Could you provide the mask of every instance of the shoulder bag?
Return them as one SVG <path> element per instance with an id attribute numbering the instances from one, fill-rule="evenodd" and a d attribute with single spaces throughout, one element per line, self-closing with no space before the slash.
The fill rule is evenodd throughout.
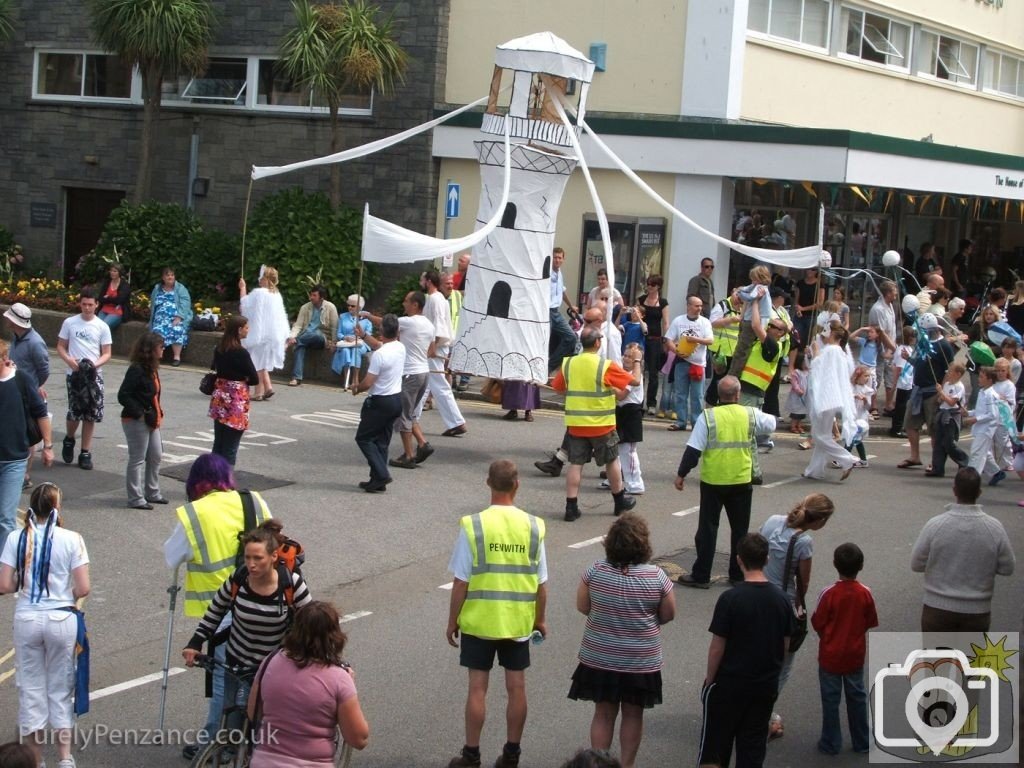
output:
<path id="1" fill-rule="evenodd" d="M 25 374 L 15 372 L 15 378 L 19 391 L 21 397 L 26 425 L 26 437 L 29 447 L 31 448 L 43 441 L 43 436 L 38 424 L 38 420 L 30 414 L 28 388 L 30 385 Z"/>
<path id="2" fill-rule="evenodd" d="M 798 562 L 794 570 L 795 584 L 795 602 L 793 607 L 796 625 L 796 629 L 790 636 L 789 653 L 795 653 L 802 645 L 808 634 L 808 621 L 806 609 L 802 595 L 802 582 Z M 794 550 L 797 539 L 804 534 L 798 531 L 791 538 L 788 546 L 783 575 L 782 587 L 784 592 L 788 592 L 790 570 L 794 565 Z"/>

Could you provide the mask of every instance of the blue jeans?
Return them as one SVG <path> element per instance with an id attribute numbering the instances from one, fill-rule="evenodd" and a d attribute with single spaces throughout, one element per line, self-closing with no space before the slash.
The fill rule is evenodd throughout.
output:
<path id="1" fill-rule="evenodd" d="M 214 440 L 211 452 L 223 457 L 234 467 L 239 446 L 245 430 L 237 430 L 224 424 L 218 420 L 214 420 Z"/>
<path id="2" fill-rule="evenodd" d="M 97 312 L 97 316 L 105 322 L 112 331 L 123 322 L 123 315 L 107 313 L 101 311 Z"/>
<path id="3" fill-rule="evenodd" d="M 548 371 L 555 371 L 559 369 L 564 358 L 572 355 L 577 341 L 576 336 L 561 313 L 559 308 L 549 308 L 550 328 Z"/>
<path id="4" fill-rule="evenodd" d="M 675 397 L 676 422 L 681 428 L 688 423 L 692 425 L 701 413 L 704 390 L 704 376 L 698 381 L 691 380 L 689 374 L 691 363 L 679 359 L 675 365 L 675 381 L 674 385 Z"/>
<path id="5" fill-rule="evenodd" d="M 822 708 L 822 726 L 821 735 L 818 745 L 819 750 L 827 754 L 837 755 L 842 749 L 842 736 L 840 724 L 839 709 L 840 700 L 845 688 L 848 724 L 854 751 L 862 753 L 869 751 L 870 741 L 867 696 L 864 681 L 864 672 L 863 667 L 848 675 L 837 675 L 826 672 L 819 668 L 819 678 Z"/>
<path id="6" fill-rule="evenodd" d="M 0 546 L 6 543 L 7 537 L 16 527 L 16 517 L 18 505 L 22 491 L 27 464 L 27 457 L 23 459 L 4 462 L 0 462 Z"/>
<path id="7" fill-rule="evenodd" d="M 325 339 L 320 333 L 305 331 L 297 337 L 294 352 L 293 378 L 302 381 L 304 374 L 304 364 L 306 349 L 308 348 L 321 350 L 325 348 Z"/>
<path id="8" fill-rule="evenodd" d="M 658 374 L 660 385 L 660 395 L 658 405 L 658 410 L 664 412 L 674 411 L 674 383 L 670 381 L 670 374 Z"/>

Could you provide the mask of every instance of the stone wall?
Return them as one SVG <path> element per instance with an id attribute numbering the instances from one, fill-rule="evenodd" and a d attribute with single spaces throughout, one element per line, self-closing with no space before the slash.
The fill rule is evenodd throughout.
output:
<path id="1" fill-rule="evenodd" d="M 123 190 L 130 195 L 136 173 L 143 107 L 32 101 L 33 53 L 38 48 L 97 49 L 91 39 L 88 17 L 79 1 L 15 3 L 14 37 L 0 48 L 0 221 L 24 247 L 31 268 L 59 274 L 63 262 L 65 187 Z M 251 165 L 279 165 L 329 153 L 329 121 L 324 115 L 286 115 L 166 106 L 162 111 L 153 178 L 153 195 L 156 200 L 185 203 L 190 139 L 194 131 L 200 139 L 198 176 L 210 178 L 209 195 L 197 199 L 196 211 L 207 226 L 240 232 Z M 432 118 L 436 91 L 443 79 L 449 2 L 406 2 L 387 0 L 379 3 L 383 14 L 393 13 L 399 41 L 411 57 L 405 81 L 391 97 L 376 97 L 373 117 L 343 119 L 344 149 L 402 131 Z M 426 134 L 375 155 L 342 165 L 344 201 L 360 208 L 367 201 L 377 215 L 428 234 L 434 234 L 437 169 Z M 292 17 L 292 4 L 276 0 L 215 0 L 220 22 L 211 52 L 224 55 L 274 55 Z M 262 180 L 253 188 L 253 203 L 278 189 L 294 186 L 327 191 L 329 172 L 326 167 Z M 53 228 L 30 226 L 30 203 L 56 204 L 58 220 Z"/>

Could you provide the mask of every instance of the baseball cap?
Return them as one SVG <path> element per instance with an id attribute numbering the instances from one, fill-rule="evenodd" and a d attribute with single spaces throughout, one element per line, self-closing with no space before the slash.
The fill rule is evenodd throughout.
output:
<path id="1" fill-rule="evenodd" d="M 4 313 L 4 317 L 17 326 L 24 329 L 31 329 L 31 310 L 25 305 L 21 303 L 15 303 Z"/>
<path id="2" fill-rule="evenodd" d="M 924 313 L 919 318 L 918 322 L 921 329 L 928 331 L 933 330 L 938 328 L 938 319 L 936 315 L 931 313 Z"/>

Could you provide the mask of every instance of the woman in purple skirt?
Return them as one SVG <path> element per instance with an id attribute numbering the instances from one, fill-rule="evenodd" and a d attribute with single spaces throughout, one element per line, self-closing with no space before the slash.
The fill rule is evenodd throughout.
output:
<path id="1" fill-rule="evenodd" d="M 533 382 L 515 381 L 503 381 L 501 407 L 507 410 L 502 419 L 509 421 L 518 420 L 518 410 L 523 409 L 525 413 L 524 420 L 531 423 L 534 419 L 532 411 L 540 406 L 539 386 Z"/>

